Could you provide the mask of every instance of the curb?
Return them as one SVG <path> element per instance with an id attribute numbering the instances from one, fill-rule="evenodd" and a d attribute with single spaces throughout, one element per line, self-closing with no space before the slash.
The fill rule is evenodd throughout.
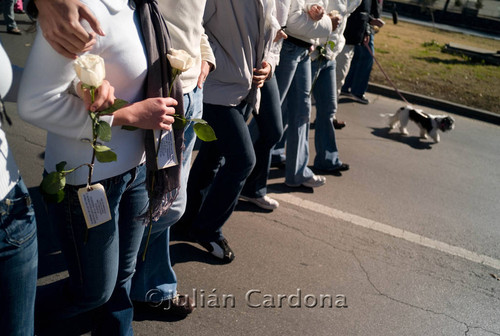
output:
<path id="1" fill-rule="evenodd" d="M 400 93 L 411 103 L 437 109 L 463 116 L 498 125 L 500 125 L 500 114 L 496 114 L 482 109 L 477 109 L 443 100 L 399 90 Z M 385 96 L 390 98 L 401 99 L 392 87 L 385 86 L 379 84 L 369 83 L 368 92 Z"/>

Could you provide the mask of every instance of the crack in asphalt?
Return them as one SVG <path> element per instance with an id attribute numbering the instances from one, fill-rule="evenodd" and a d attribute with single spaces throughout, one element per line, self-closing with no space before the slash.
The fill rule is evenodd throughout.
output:
<path id="1" fill-rule="evenodd" d="M 364 274 L 367 280 L 370 285 L 376 292 L 379 295 L 397 303 L 416 309 L 436 315 L 441 315 L 446 317 L 460 324 L 464 325 L 466 329 L 464 335 L 468 335 L 471 328 L 475 329 L 479 329 L 489 333 L 493 335 L 500 335 L 500 333 L 497 333 L 479 326 L 470 326 L 465 322 L 461 321 L 454 317 L 445 313 L 441 312 L 437 312 L 430 309 L 418 306 L 398 299 L 390 296 L 384 293 L 380 290 L 376 286 L 371 279 L 368 272 L 363 265 L 361 261 L 356 254 L 352 249 L 350 252 L 356 261 L 357 261 L 358 265 Z"/>
<path id="2" fill-rule="evenodd" d="M 29 139 L 25 136 L 22 134 L 17 133 L 13 132 L 6 132 L 7 136 L 13 138 L 19 138 L 25 140 L 23 141 L 29 144 L 37 147 L 45 149 L 45 145 L 43 145 L 39 143 Z"/>
<path id="3" fill-rule="evenodd" d="M 308 234 L 301 229 L 287 224 L 277 219 L 270 219 L 266 216 L 256 213 L 255 215 L 297 232 L 303 236 L 310 239 L 324 244 L 332 248 L 352 255 L 353 257 L 364 274 L 369 284 L 375 291 L 379 295 L 397 303 L 416 309 L 436 315 L 442 315 L 464 326 L 465 330 L 464 335 L 468 335 L 471 329 L 477 329 L 491 334 L 500 336 L 500 333 L 497 333 L 479 326 L 472 326 L 452 316 L 442 312 L 438 312 L 406 302 L 390 296 L 380 291 L 371 279 L 368 272 L 364 267 L 360 259 L 352 249 L 343 249 L 323 239 Z M 298 215 L 293 213 L 292 217 L 300 220 L 304 220 Z"/>
<path id="4" fill-rule="evenodd" d="M 327 241 L 314 236 L 308 234 L 303 231 L 303 230 L 293 226 L 288 225 L 281 221 L 276 219 L 271 219 L 270 221 L 287 228 L 295 231 L 299 233 L 305 237 L 310 239 L 316 241 L 320 242 L 336 250 L 337 250 L 344 252 L 349 253 L 352 251 L 348 249 L 343 249 Z M 269 218 L 263 215 L 258 214 L 254 214 L 257 216 L 269 220 Z M 299 218 L 299 216 L 295 215 L 292 216 L 301 220 L 303 220 L 303 218 Z"/>

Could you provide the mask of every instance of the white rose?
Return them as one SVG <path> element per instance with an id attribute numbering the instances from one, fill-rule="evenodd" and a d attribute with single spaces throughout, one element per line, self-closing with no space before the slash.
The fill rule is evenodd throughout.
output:
<path id="1" fill-rule="evenodd" d="M 97 55 L 90 54 L 86 54 L 79 57 L 75 60 L 74 65 L 75 70 L 78 77 L 83 84 L 93 87 L 98 88 L 102 83 L 105 78 L 105 66 L 103 58 Z"/>
<path id="2" fill-rule="evenodd" d="M 171 49 L 170 49 L 168 55 L 167 53 L 167 57 L 170 63 L 173 68 L 179 70 L 180 72 L 184 72 L 191 68 L 194 64 L 195 60 L 190 54 L 183 50 Z"/>

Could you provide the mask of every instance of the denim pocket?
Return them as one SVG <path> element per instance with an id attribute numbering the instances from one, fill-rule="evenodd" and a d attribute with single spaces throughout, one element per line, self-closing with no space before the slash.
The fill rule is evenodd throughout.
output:
<path id="1" fill-rule="evenodd" d="M 6 197 L 2 202 L 1 228 L 6 231 L 6 241 L 11 244 L 18 247 L 30 240 L 36 233 L 36 225 L 34 209 L 30 197 L 21 179 L 20 181 Z"/>

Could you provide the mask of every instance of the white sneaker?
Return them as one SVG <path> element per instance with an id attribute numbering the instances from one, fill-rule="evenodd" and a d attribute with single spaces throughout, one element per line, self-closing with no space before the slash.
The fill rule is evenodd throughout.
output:
<path id="1" fill-rule="evenodd" d="M 313 175 L 313 176 L 304 182 L 300 184 L 294 185 L 296 184 L 290 184 L 285 182 L 286 185 L 290 187 L 298 187 L 302 186 L 312 188 L 314 188 L 322 186 L 326 183 L 326 178 L 323 176 L 317 175 Z"/>
<path id="2" fill-rule="evenodd" d="M 241 195 L 240 195 L 239 199 L 245 201 L 252 203 L 264 209 L 269 210 L 273 210 L 279 207 L 279 202 L 266 195 L 262 196 L 264 197 L 253 198 Z"/>

